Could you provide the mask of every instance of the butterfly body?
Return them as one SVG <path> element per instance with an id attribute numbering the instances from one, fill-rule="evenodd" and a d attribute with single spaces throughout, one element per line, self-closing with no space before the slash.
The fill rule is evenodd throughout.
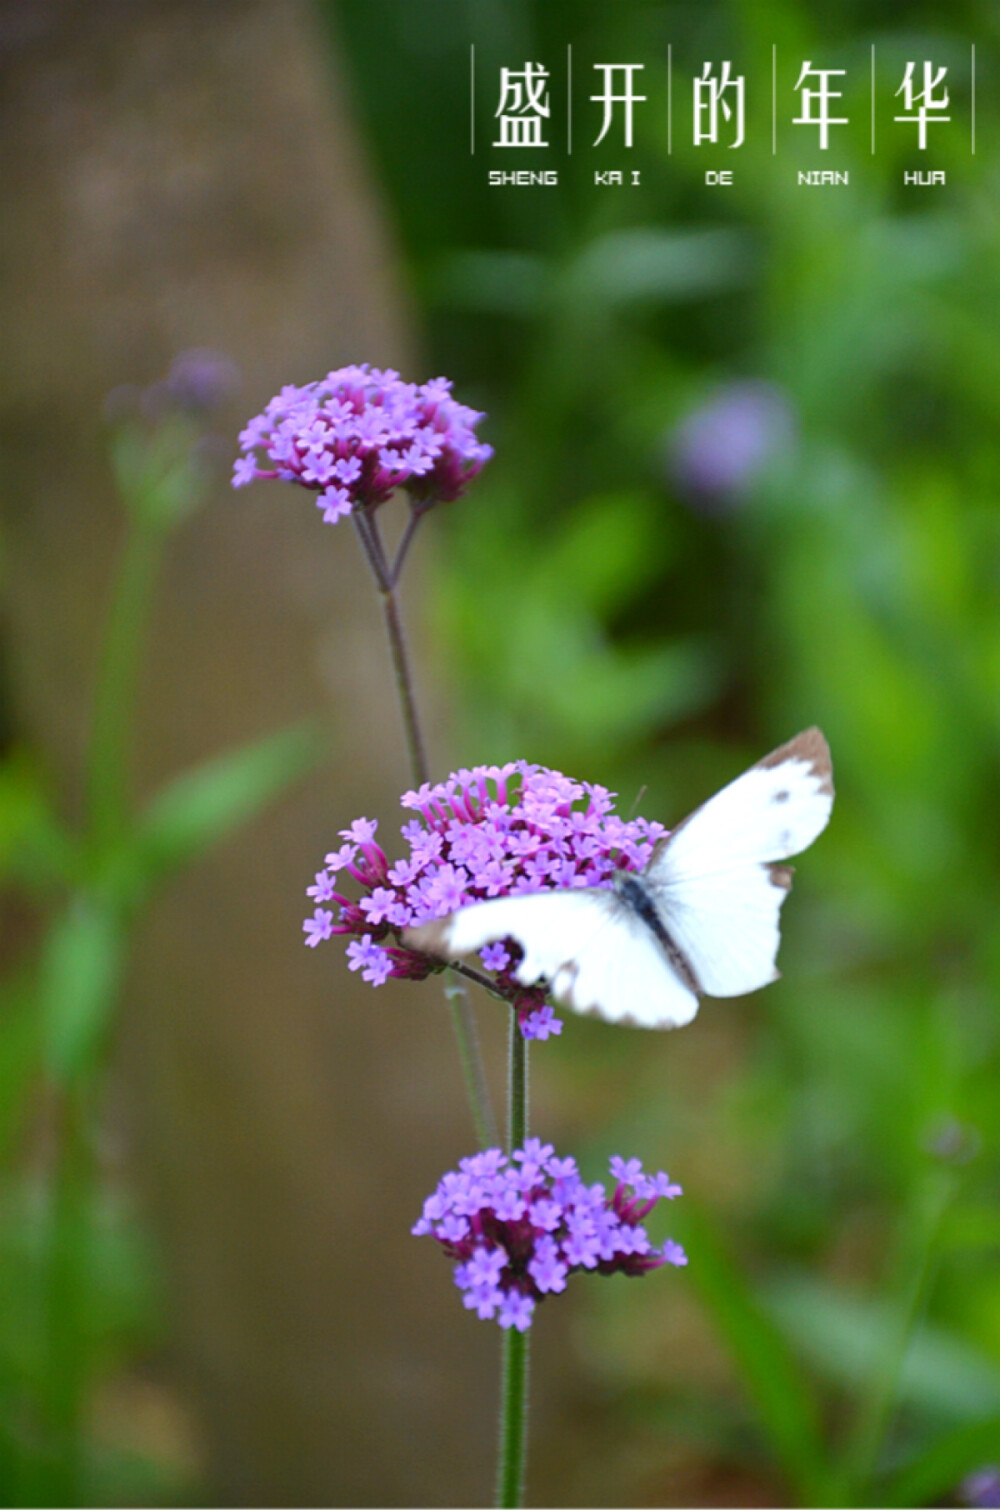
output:
<path id="1" fill-rule="evenodd" d="M 641 876 L 627 871 L 618 871 L 613 879 L 614 890 L 624 903 L 650 930 L 666 954 L 671 965 L 689 990 L 697 994 L 699 990 L 699 984 L 681 950 L 670 934 L 664 921 L 663 910 L 657 903 Z"/>
<path id="2" fill-rule="evenodd" d="M 829 749 L 819 729 L 810 729 L 770 754 L 716 794 L 656 844 L 642 872 L 616 871 L 611 888 L 568 888 L 480 901 L 406 933 L 407 944 L 447 960 L 474 953 L 490 942 L 511 937 L 523 951 L 513 973 L 523 986 L 544 981 L 554 999 L 572 1010 L 614 1022 L 660 1028 L 680 1026 L 694 1018 L 700 995 L 727 997 L 753 991 L 777 978 L 778 913 L 791 884 L 792 870 L 782 861 L 806 848 L 826 826 L 832 806 L 833 791 Z"/>

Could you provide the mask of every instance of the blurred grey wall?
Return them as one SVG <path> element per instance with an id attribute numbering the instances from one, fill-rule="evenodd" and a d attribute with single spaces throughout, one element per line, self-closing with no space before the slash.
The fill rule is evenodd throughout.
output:
<path id="1" fill-rule="evenodd" d="M 329 717 L 337 739 L 334 764 L 173 887 L 145 924 L 131 975 L 111 1130 L 164 1256 L 169 1303 L 165 1377 L 190 1417 L 212 1497 L 223 1503 L 465 1503 L 488 1496 L 496 1331 L 468 1323 L 434 1254 L 407 1236 L 423 1193 L 471 1142 L 444 1010 L 435 987 L 373 990 L 347 972 L 338 946 L 302 948 L 303 890 L 341 827 L 361 812 L 398 823 L 396 800 L 407 779 L 375 606 L 349 528 L 323 529 L 308 497 L 264 483 L 236 496 L 221 482 L 210 504 L 177 541 L 156 607 L 141 709 L 136 785 L 141 794 L 183 766 L 311 713 Z M 14 733 L 42 750 L 70 812 L 77 807 L 97 635 L 122 526 L 103 453 L 102 396 L 116 384 L 155 380 L 178 350 L 202 345 L 230 353 L 244 373 L 244 391 L 221 425 L 231 436 L 283 382 L 305 382 L 346 361 L 369 360 L 424 375 L 410 348 L 390 240 L 344 90 L 307 7 L 296 0 L 7 0 L 0 8 L 4 84 L 0 112 L 0 280 L 5 702 Z"/>

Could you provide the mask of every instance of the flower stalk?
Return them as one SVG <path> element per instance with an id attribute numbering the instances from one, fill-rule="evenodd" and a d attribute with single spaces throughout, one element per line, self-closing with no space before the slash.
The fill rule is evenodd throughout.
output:
<path id="1" fill-rule="evenodd" d="M 511 1327 L 505 1331 L 502 1344 L 501 1405 L 496 1505 L 502 1510 L 523 1506 L 526 1459 L 530 1333 Z"/>
<path id="2" fill-rule="evenodd" d="M 529 1332 L 510 1325 L 503 1334 L 501 1362 L 501 1388 L 496 1505 L 503 1510 L 523 1505 L 526 1464 L 528 1395 L 530 1351 Z M 510 1019 L 507 1152 L 511 1156 L 515 1149 L 523 1148 L 527 1137 L 528 1097 L 528 1045 L 520 1029 L 517 1012 L 512 1007 Z"/>
<path id="3" fill-rule="evenodd" d="M 420 787 L 427 782 L 429 773 L 426 751 L 404 630 L 395 591 L 403 564 L 423 512 L 413 508 L 393 565 L 390 569 L 375 514 L 359 508 L 353 515 L 357 536 L 374 578 L 382 608 L 413 782 Z M 489 1147 L 495 1140 L 495 1122 L 474 1015 L 463 987 L 453 976 L 445 988 L 471 1115 L 481 1148 Z"/>
<path id="4" fill-rule="evenodd" d="M 429 770 L 405 635 L 395 591 L 401 561 L 398 553 L 395 567 L 389 567 L 375 516 L 366 517 L 364 511 L 357 511 L 353 517 L 358 538 L 373 575 L 381 605 L 393 666 L 395 684 L 401 711 L 412 779 L 419 786 L 428 780 Z M 411 514 L 408 532 L 410 539 L 415 531 L 417 516 Z"/>
<path id="5" fill-rule="evenodd" d="M 611 792 L 523 761 L 460 771 L 432 786 L 397 589 L 424 512 L 459 497 L 493 452 L 474 435 L 482 415 L 455 402 L 445 379 L 417 386 L 365 365 L 340 369 L 303 388 L 287 387 L 244 429 L 233 481 L 238 488 L 260 477 L 290 481 L 313 492 L 326 524 L 350 516 L 381 602 L 414 787 L 401 801 L 413 815 L 402 831 L 411 854 L 393 862 L 376 840 L 377 822 L 361 817 L 340 833 L 346 843 L 327 856 L 308 893 L 316 906 L 303 926 L 308 946 L 346 934 L 348 966 L 376 987 L 390 977 L 420 979 L 446 968 L 425 946 L 424 928 L 477 900 L 576 886 L 612 888 L 620 870 L 640 870 L 664 832 L 661 825 L 614 815 Z M 505 1508 L 523 1505 L 526 1455 L 530 1328 L 536 1307 L 547 1295 L 561 1292 L 573 1271 L 639 1274 L 687 1260 L 677 1243 L 654 1249 L 641 1223 L 658 1201 L 681 1193 L 663 1173 L 646 1177 L 638 1160 L 611 1159 L 614 1193 L 584 1183 L 573 1158 L 556 1159 L 552 1146 L 528 1137 L 528 1040 L 555 1037 L 562 1029 L 542 984 L 526 987 L 518 978 L 519 951 L 501 939 L 481 949 L 475 965 L 456 962 L 447 967 L 445 994 L 449 1003 L 480 1150 L 443 1178 L 412 1232 L 433 1237 L 456 1266 L 454 1276 L 466 1307 L 503 1328 L 497 1504 Z M 475 982 L 510 1008 L 510 1034 L 506 1154 L 497 1139 L 465 981 Z M 399 488 L 408 494 L 410 515 L 394 554 L 385 548 L 376 512 Z M 344 895 L 344 877 L 355 883 L 359 895 Z"/>
<path id="6" fill-rule="evenodd" d="M 449 971 L 445 978 L 444 993 L 450 1009 L 463 1072 L 467 1096 L 480 1148 L 484 1150 L 495 1145 L 497 1140 L 497 1129 L 481 1056 L 465 985 L 457 972 Z"/>

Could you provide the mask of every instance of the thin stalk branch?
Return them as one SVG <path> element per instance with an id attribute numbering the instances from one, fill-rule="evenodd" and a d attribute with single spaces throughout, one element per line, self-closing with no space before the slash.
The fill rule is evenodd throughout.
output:
<path id="1" fill-rule="evenodd" d="M 393 587 L 397 584 L 408 552 L 424 514 L 411 507 L 411 513 L 391 568 L 391 580 Z"/>
<path id="2" fill-rule="evenodd" d="M 360 545 L 373 575 L 383 611 L 414 786 L 421 786 L 428 781 L 429 771 L 402 621 L 395 593 L 401 570 L 421 516 L 414 509 L 390 569 L 375 515 L 358 509 L 352 515 Z M 448 1000 L 472 1116 L 481 1147 L 497 1146 L 496 1127 L 473 1013 L 460 983 L 455 979 L 444 991 Z M 454 970 L 496 996 L 487 978 L 469 967 L 456 965 Z"/>
<path id="3" fill-rule="evenodd" d="M 480 1051 L 477 1029 L 464 982 L 456 976 L 446 977 L 444 993 L 450 1007 L 463 1070 L 468 1098 L 479 1144 L 482 1150 L 498 1147 L 497 1130 Z"/>
<path id="4" fill-rule="evenodd" d="M 391 575 L 374 518 L 359 510 L 352 514 L 359 540 L 376 582 L 382 606 L 403 722 L 412 775 L 416 786 L 428 781 L 428 767 L 423 736 L 418 715 L 412 675 L 404 633 Z"/>
<path id="5" fill-rule="evenodd" d="M 374 533 L 370 516 L 361 508 L 350 514 L 366 560 L 372 572 L 377 590 L 381 593 L 387 591 L 391 585 L 389 571 L 381 545 L 381 538 Z"/>
<path id="6" fill-rule="evenodd" d="M 376 514 L 373 512 L 366 520 L 367 525 L 374 548 L 379 560 L 383 580 L 388 588 L 396 586 L 396 580 L 390 568 L 388 557 L 379 526 Z"/>
<path id="7" fill-rule="evenodd" d="M 509 1005 L 509 999 L 500 992 L 488 978 L 473 968 L 459 961 L 450 961 L 449 968 L 479 986 L 497 1000 Z"/>
<path id="8" fill-rule="evenodd" d="M 415 694 L 403 626 L 394 592 L 390 587 L 381 593 L 384 618 L 392 655 L 397 691 L 399 698 L 414 781 L 418 787 L 428 781 L 429 771 L 424 741 L 416 705 Z"/>

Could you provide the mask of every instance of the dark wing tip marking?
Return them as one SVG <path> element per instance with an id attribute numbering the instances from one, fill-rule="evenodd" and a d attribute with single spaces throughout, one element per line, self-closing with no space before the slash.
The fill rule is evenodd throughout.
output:
<path id="1" fill-rule="evenodd" d="M 820 785 L 820 790 L 833 797 L 832 762 L 828 743 L 819 728 L 814 726 L 804 731 L 757 762 L 757 768 L 767 769 L 779 766 L 789 760 L 796 760 L 808 764 Z M 782 800 L 780 793 L 776 800 Z"/>
<path id="2" fill-rule="evenodd" d="M 807 763 L 818 780 L 821 791 L 833 798 L 832 762 L 828 744 L 820 729 L 815 726 L 804 731 L 757 762 L 751 769 L 766 769 L 776 767 L 790 760 Z M 709 798 L 685 817 L 667 834 L 655 843 L 645 870 L 653 867 L 674 838 L 713 798 Z M 775 794 L 776 803 L 788 800 L 790 793 L 783 791 Z"/>
<path id="3" fill-rule="evenodd" d="M 794 873 L 794 867 L 777 863 L 768 863 L 767 868 L 770 875 L 771 884 L 786 891 L 791 889 Z"/>
<path id="4" fill-rule="evenodd" d="M 408 928 L 403 932 L 402 942 L 407 947 L 447 961 L 453 955 L 450 946 L 451 926 L 453 915 L 413 928 Z"/>

